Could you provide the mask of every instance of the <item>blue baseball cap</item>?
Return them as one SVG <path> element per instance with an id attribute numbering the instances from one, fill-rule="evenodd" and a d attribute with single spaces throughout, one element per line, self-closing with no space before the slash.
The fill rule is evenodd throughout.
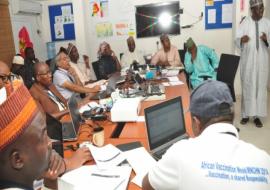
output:
<path id="1" fill-rule="evenodd" d="M 232 99 L 230 91 L 228 87 L 225 83 L 218 81 L 212 80 L 209 80 L 205 81 L 195 89 L 193 91 L 191 94 L 190 101 L 190 107 L 189 109 L 192 114 L 193 115 L 204 118 L 209 118 L 221 116 L 230 114 L 232 111 L 233 99 Z"/>

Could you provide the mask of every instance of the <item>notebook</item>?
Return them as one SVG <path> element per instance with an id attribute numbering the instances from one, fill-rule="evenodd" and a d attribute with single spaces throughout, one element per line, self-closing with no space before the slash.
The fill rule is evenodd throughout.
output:
<path id="1" fill-rule="evenodd" d="M 81 117 L 79 112 L 77 100 L 77 94 L 74 93 L 68 101 L 68 105 L 69 113 L 71 118 L 71 122 L 67 122 L 62 124 L 62 132 L 63 140 L 66 141 L 73 141 L 77 140 L 77 135 L 80 125 L 81 121 Z"/>
<path id="2" fill-rule="evenodd" d="M 181 96 L 174 98 L 156 105 L 149 107 L 144 110 L 146 124 L 148 139 L 149 147 L 152 154 L 155 159 L 160 159 L 161 157 L 171 145 L 180 140 L 188 137 L 186 133 L 185 123 L 183 111 L 182 102 Z"/>

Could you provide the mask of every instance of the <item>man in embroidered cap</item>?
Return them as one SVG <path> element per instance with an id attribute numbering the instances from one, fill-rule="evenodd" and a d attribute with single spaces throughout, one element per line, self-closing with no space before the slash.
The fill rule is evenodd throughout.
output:
<path id="1" fill-rule="evenodd" d="M 196 45 L 192 38 L 189 38 L 186 43 L 187 53 L 186 51 L 184 63 L 185 65 L 185 69 L 190 76 L 190 80 L 192 88 L 196 87 L 200 84 L 206 79 L 216 79 L 217 72 L 216 71 L 218 67 L 219 63 L 219 60 L 217 55 L 214 50 L 204 45 L 200 45 L 196 46 Z"/>
<path id="2" fill-rule="evenodd" d="M 81 81 L 84 85 L 89 83 L 96 79 L 96 78 L 93 72 L 92 65 L 89 64 L 89 60 L 88 62 L 84 62 L 81 60 L 80 59 L 80 55 L 79 55 L 77 47 L 74 44 L 70 43 L 68 45 L 67 52 L 70 59 L 70 64 L 72 68 L 74 68 L 79 77 Z"/>
<path id="3" fill-rule="evenodd" d="M 0 158 L 0 189 L 16 188 L 23 189 L 32 189 L 34 180 L 41 176 L 49 168 L 52 150 L 51 142 L 47 135 L 45 122 L 35 102 L 24 85 L 21 85 L 12 92 L 0 106 L 0 150 L 1 157 Z"/>
<path id="4" fill-rule="evenodd" d="M 239 135 L 236 128 L 232 124 L 234 119 L 233 102 L 228 86 L 223 82 L 211 80 L 206 80 L 194 90 L 190 97 L 190 105 L 189 109 L 193 120 L 194 126 L 193 130 L 196 137 L 194 138 L 184 139 L 177 142 L 170 147 L 154 167 L 150 169 L 149 173 L 144 177 L 142 188 L 144 190 L 162 189 L 179 190 L 195 190 L 199 189 L 208 190 L 266 190 L 270 189 L 270 156 L 264 151 L 254 146 L 239 139 Z"/>
<path id="5" fill-rule="evenodd" d="M 241 24 L 237 32 L 236 37 L 236 45 L 240 48 L 241 52 L 240 65 L 240 72 L 242 88 L 242 104 L 241 109 L 242 113 L 242 119 L 240 123 L 244 125 L 249 121 L 249 118 L 253 118 L 254 123 L 256 127 L 263 127 L 263 123 L 261 122 L 260 118 L 267 116 L 267 86 L 268 82 L 269 62 L 269 49 L 270 27 L 270 21 L 263 17 L 264 9 L 264 5 L 262 0 L 250 0 L 251 16 L 244 19 Z"/>

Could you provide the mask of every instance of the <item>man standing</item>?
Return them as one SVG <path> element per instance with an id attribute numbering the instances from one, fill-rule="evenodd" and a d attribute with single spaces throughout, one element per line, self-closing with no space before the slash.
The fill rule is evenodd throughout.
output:
<path id="1" fill-rule="evenodd" d="M 196 138 L 185 139 L 178 142 L 171 146 L 155 166 L 149 172 L 144 178 L 143 183 L 143 190 L 161 189 L 180 190 L 195 190 L 199 189 L 210 190 L 270 190 L 270 156 L 264 151 L 259 149 L 253 145 L 240 140 L 237 130 L 232 124 L 234 119 L 233 102 L 228 86 L 223 82 L 211 80 L 207 80 L 197 87 L 191 94 L 190 109 L 194 125 L 193 130 Z"/>
<path id="2" fill-rule="evenodd" d="M 127 40 L 128 50 L 123 55 L 121 59 L 121 68 L 125 70 L 129 69 L 130 67 L 133 63 L 140 64 L 140 65 L 145 64 L 145 61 L 141 52 L 137 51 L 136 48 L 135 42 L 133 37 L 131 35 Z"/>
<path id="3" fill-rule="evenodd" d="M 185 54 L 185 61 L 184 59 L 185 68 L 186 72 L 190 75 L 190 81 L 193 89 L 194 88 L 195 88 L 200 84 L 206 79 L 212 79 L 216 80 L 217 72 L 216 72 L 219 65 L 219 60 L 214 50 L 204 45 L 200 45 L 196 46 L 196 45 L 192 38 L 189 38 L 186 43 L 187 52 Z"/>
<path id="4" fill-rule="evenodd" d="M 163 48 L 158 51 L 154 56 L 151 61 L 151 64 L 155 65 L 164 66 L 180 66 L 182 65 L 178 51 L 176 47 L 172 45 L 171 46 L 170 40 L 167 34 L 163 34 L 160 36 L 160 40 L 162 44 Z"/>
<path id="5" fill-rule="evenodd" d="M 242 119 L 240 123 L 244 125 L 249 121 L 249 117 L 254 117 L 254 122 L 256 127 L 263 127 L 260 117 L 267 117 L 267 87 L 269 67 L 269 54 L 268 50 L 269 46 L 270 30 L 270 21 L 263 17 L 264 9 L 264 5 L 262 0 L 250 0 L 251 16 L 245 19 L 241 24 L 236 36 L 236 45 L 240 48 L 241 52 L 240 65 L 240 71 L 242 87 Z"/>

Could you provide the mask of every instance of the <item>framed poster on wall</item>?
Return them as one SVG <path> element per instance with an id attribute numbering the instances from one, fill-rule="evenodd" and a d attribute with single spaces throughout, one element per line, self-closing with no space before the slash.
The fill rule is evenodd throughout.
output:
<path id="1" fill-rule="evenodd" d="M 51 35 L 51 40 L 54 41 L 73 40 L 75 39 L 74 17 L 73 12 L 73 8 L 72 3 L 66 3 L 68 4 L 52 5 L 48 7 L 49 11 L 49 16 Z"/>

